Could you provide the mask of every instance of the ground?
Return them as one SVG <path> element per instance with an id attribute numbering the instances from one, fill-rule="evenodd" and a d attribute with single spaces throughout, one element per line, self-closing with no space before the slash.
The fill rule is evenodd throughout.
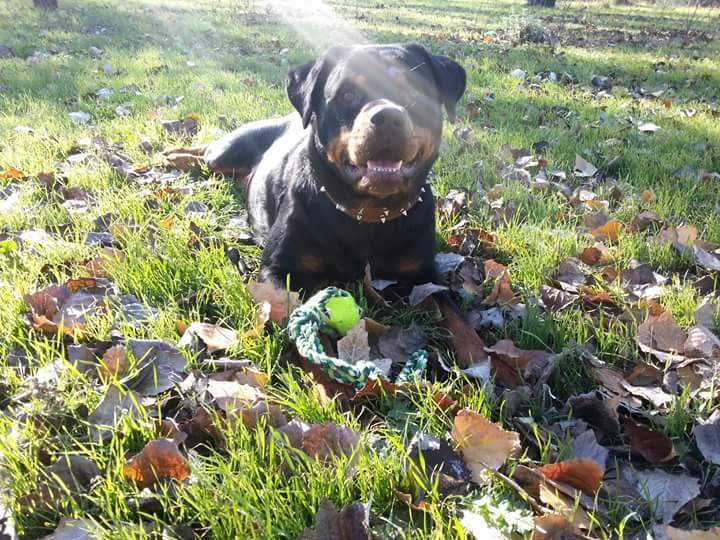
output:
<path id="1" fill-rule="evenodd" d="M 574 415 L 562 406 L 574 395 L 605 387 L 578 350 L 584 349 L 621 374 L 654 363 L 655 374 L 681 376 L 671 360 L 641 354 L 637 332 L 648 316 L 668 314 L 682 336 L 697 324 L 695 310 L 718 290 L 715 250 L 720 242 L 720 71 L 717 12 L 656 5 L 617 6 L 601 2 L 559 2 L 557 9 L 527 8 L 519 1 L 402 0 L 313 2 L 61 0 L 58 11 L 35 10 L 24 0 L 0 3 L 0 455 L 3 461 L 0 519 L 8 507 L 21 537 L 36 538 L 50 533 L 63 517 L 90 518 L 113 538 L 143 537 L 166 527 L 166 535 L 205 534 L 215 538 L 293 538 L 315 523 L 317 509 L 326 497 L 337 507 L 371 500 L 370 527 L 390 538 L 464 538 L 463 511 L 472 511 L 505 533 L 531 534 L 534 507 L 499 477 L 450 495 L 406 462 L 407 447 L 418 431 L 446 439 L 456 410 L 468 408 L 521 433 L 523 465 L 536 466 L 573 457 L 571 430 L 555 429 Z M 533 388 L 529 401 L 508 413 L 510 395 L 456 371 L 429 384 L 345 404 L 318 394 L 318 387 L 288 356 L 287 336 L 279 328 L 256 331 L 255 305 L 245 286 L 257 269 L 259 252 L 234 225 L 243 208 L 242 194 L 231 181 L 201 172 L 176 176 L 163 166 L 162 149 L 207 141 L 245 122 L 291 112 L 283 87 L 287 67 L 311 58 L 332 43 L 413 41 L 455 58 L 469 74 L 457 124 L 447 126 L 433 186 L 439 200 L 460 188 L 466 200 L 438 218 L 441 251 L 492 259 L 508 267 L 510 286 L 526 309 L 505 309 L 503 324 L 479 333 L 488 346 L 506 338 L 525 349 L 560 354 L 545 388 Z M 265 428 L 223 423 L 211 449 L 182 447 L 192 473 L 185 482 L 132 483 L 122 466 L 163 430 L 155 420 L 198 398 L 186 389 L 143 396 L 143 413 L 124 415 L 110 438 L 98 438 L 89 414 L 119 381 L 108 366 L 100 377 L 68 361 L 72 344 L 145 337 L 176 343 L 186 326 L 198 320 L 237 330 L 241 337 L 223 355 L 251 361 L 270 380 L 263 391 L 285 416 L 311 423 L 335 422 L 358 432 L 361 440 L 354 454 L 330 461 L 289 459 Z M 633 466 L 699 479 L 694 503 L 675 515 L 673 525 L 694 530 L 719 524 L 720 471 L 692 432 L 718 409 L 714 388 L 674 385 L 665 377 L 665 403 L 625 391 L 622 413 L 639 419 L 678 456 L 666 462 L 633 450 Z M 120 294 L 134 295 L 142 320 L 94 316 L 75 335 L 61 335 L 32 319 L 27 295 L 93 272 L 84 262 L 99 255 L 103 246 L 87 241 L 91 230 L 112 247 L 98 265 Z M 653 528 L 652 511 L 633 505 L 624 487 L 613 490 L 608 475 L 591 537 L 642 537 Z M 599 278 L 566 310 L 539 306 L 541 285 L 573 289 L 558 271 L 559 263 L 593 245 L 605 232 L 608 262 L 581 271 Z M 417 321 L 429 339 L 434 358 L 453 366 L 453 349 L 432 310 L 397 301 L 387 308 L 360 302 L 379 322 L 398 327 Z M 43 470 L 68 456 L 88 457 L 101 473 L 79 493 L 72 486 L 54 503 Z M 625 270 L 636 260 L 666 277 L 655 300 L 629 300 L 626 284 L 606 279 L 608 272 Z M 633 231 L 633 217 L 648 210 L 676 243 L 657 241 L 654 231 Z M 471 314 L 494 286 L 489 271 L 485 280 L 464 290 Z M 616 463 L 628 464 L 627 426 L 624 435 L 606 443 Z M 201 355 L 184 352 L 198 379 L 213 368 Z M 696 226 L 700 256 L 681 236 Z M 424 500 L 424 510 L 410 509 L 398 492 Z M 479 229 L 491 235 L 470 253 L 467 248 Z M 452 408 L 437 402 L 440 391 L 455 402 Z M 161 123 L 185 119 L 185 131 Z M 610 218 L 610 228 L 587 234 Z M 719 327 L 710 312 L 709 332 Z"/>

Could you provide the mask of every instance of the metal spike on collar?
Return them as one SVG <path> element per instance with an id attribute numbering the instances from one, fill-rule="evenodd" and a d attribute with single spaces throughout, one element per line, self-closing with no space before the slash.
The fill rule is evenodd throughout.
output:
<path id="1" fill-rule="evenodd" d="M 320 186 L 320 191 L 322 192 L 326 192 L 326 190 L 325 186 Z"/>
<path id="2" fill-rule="evenodd" d="M 423 202 L 423 199 L 420 195 L 417 200 L 419 202 Z"/>
<path id="3" fill-rule="evenodd" d="M 423 193 L 426 191 L 424 186 L 422 186 L 420 191 Z"/>
<path id="4" fill-rule="evenodd" d="M 341 205 L 338 203 L 336 205 L 336 209 L 340 211 L 345 211 L 345 208 Z"/>
<path id="5" fill-rule="evenodd" d="M 405 209 L 403 209 L 400 211 L 403 216 L 407 216 L 407 210 Z"/>
<path id="6" fill-rule="evenodd" d="M 380 219 L 380 221 L 384 224 L 386 222 L 386 218 L 385 216 L 381 216 Z"/>
<path id="7" fill-rule="evenodd" d="M 384 208 L 383 211 L 384 216 L 388 216 L 389 214 L 389 210 L 386 208 Z"/>
<path id="8" fill-rule="evenodd" d="M 357 222 L 358 221 L 362 221 L 362 213 L 360 212 L 359 211 L 356 215 Z"/>

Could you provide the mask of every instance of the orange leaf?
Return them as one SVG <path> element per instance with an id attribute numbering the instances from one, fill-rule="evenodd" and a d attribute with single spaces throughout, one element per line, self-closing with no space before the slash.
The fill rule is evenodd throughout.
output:
<path id="1" fill-rule="evenodd" d="M 15 168 L 10 168 L 0 173 L 0 178 L 7 180 L 17 180 L 25 178 L 26 174 L 20 170 Z"/>
<path id="2" fill-rule="evenodd" d="M 190 471 L 186 460 L 179 451 L 175 442 L 169 439 L 158 439 L 148 442 L 141 452 L 132 457 L 123 469 L 123 476 L 128 480 L 135 482 L 140 489 L 151 487 L 158 481 L 165 478 L 173 478 L 179 481 L 184 481 L 189 477 Z"/>
<path id="3" fill-rule="evenodd" d="M 452 433 L 452 438 L 456 445 L 460 447 L 465 464 L 471 472 L 473 481 L 479 484 L 484 484 L 484 471 L 488 469 L 497 470 L 510 458 L 518 455 L 521 449 L 518 433 L 507 431 L 491 422 L 481 415 L 468 409 L 464 409 L 457 414 L 455 418 Z"/>
<path id="4" fill-rule="evenodd" d="M 441 323 L 450 333 L 457 361 L 462 368 L 466 368 L 476 363 L 487 359 L 487 355 L 484 350 L 485 344 L 474 329 L 462 318 L 457 308 L 441 298 L 436 301 L 440 310 L 444 317 Z"/>
<path id="5" fill-rule="evenodd" d="M 536 469 L 550 479 L 559 482 L 567 484 L 581 491 L 589 496 L 593 496 L 599 488 L 604 474 L 602 467 L 594 460 L 590 459 L 576 459 L 543 466 Z"/>
<path id="6" fill-rule="evenodd" d="M 611 242 L 618 242 L 619 234 L 622 228 L 622 224 L 616 220 L 612 220 L 607 223 L 589 232 L 596 240 L 600 241 L 607 240 Z"/>

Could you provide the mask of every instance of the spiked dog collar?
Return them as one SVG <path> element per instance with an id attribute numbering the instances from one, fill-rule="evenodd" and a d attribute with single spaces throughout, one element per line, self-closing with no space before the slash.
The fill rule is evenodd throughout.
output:
<path id="1" fill-rule="evenodd" d="M 424 184 L 420 189 L 419 195 L 400 209 L 393 209 L 385 207 L 348 207 L 341 204 L 336 201 L 324 186 L 320 186 L 320 191 L 324 193 L 333 204 L 336 209 L 359 222 L 372 223 L 385 223 L 403 216 L 407 216 L 408 211 L 416 204 L 423 201 L 423 196 L 427 190 Z"/>

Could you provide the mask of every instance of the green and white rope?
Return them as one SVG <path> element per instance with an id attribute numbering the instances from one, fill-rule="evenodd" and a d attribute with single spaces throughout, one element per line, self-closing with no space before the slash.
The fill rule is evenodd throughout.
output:
<path id="1" fill-rule="evenodd" d="M 319 332 L 335 337 L 340 337 L 337 331 L 330 325 L 326 308 L 327 302 L 334 297 L 353 297 L 348 291 L 333 287 L 329 287 L 317 293 L 302 305 L 293 311 L 289 318 L 288 331 L 290 339 L 294 342 L 299 353 L 311 363 L 318 366 L 331 378 L 341 383 L 352 385 L 358 389 L 362 388 L 370 378 L 380 378 L 382 371 L 374 362 L 363 361 L 353 364 L 326 354 L 319 338 Z M 427 365 L 428 355 L 425 350 L 419 350 L 410 355 L 396 379 L 395 383 L 406 383 L 420 377 Z"/>

